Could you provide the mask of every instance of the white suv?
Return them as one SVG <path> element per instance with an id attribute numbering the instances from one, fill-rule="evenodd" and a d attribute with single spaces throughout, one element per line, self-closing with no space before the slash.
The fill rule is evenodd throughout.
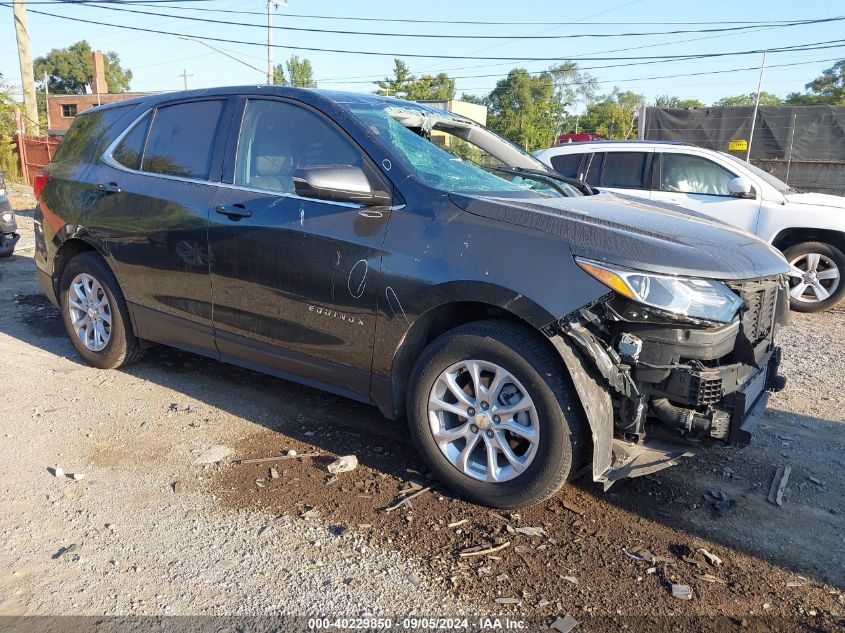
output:
<path id="1" fill-rule="evenodd" d="M 839 303 L 845 295 L 845 198 L 831 195 L 798 192 L 770 174 L 731 155 L 680 143 L 640 141 L 598 141 L 573 143 L 553 147 L 536 153 L 538 158 L 564 176 L 584 181 L 600 191 L 613 192 L 681 206 L 749 231 L 782 251 L 794 270 L 790 291 L 792 308 L 809 312 L 825 310 Z"/>

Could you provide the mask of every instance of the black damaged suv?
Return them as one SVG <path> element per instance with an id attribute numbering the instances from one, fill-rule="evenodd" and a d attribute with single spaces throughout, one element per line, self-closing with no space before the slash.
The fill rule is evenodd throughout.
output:
<path id="1" fill-rule="evenodd" d="M 608 195 L 584 195 L 560 182 L 532 157 L 468 119 L 412 103 L 370 96 L 273 87 L 244 87 L 158 95 L 96 108 L 77 117 L 54 160 L 36 180 L 36 264 L 42 290 L 59 306 L 70 340 L 84 360 L 100 368 L 116 368 L 138 359 L 149 344 L 166 344 L 375 404 L 388 419 L 407 418 L 413 438 L 434 475 L 465 498 L 498 507 L 526 506 L 548 497 L 582 467 L 606 487 L 617 479 L 654 472 L 710 443 L 745 444 L 767 404 L 767 392 L 782 387 L 775 334 L 787 322 L 786 262 L 774 249 L 752 236 L 681 209 Z"/>

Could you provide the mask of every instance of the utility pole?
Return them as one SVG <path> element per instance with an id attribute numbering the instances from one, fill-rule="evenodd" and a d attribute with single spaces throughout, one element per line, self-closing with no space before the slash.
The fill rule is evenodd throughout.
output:
<path id="1" fill-rule="evenodd" d="M 184 86 L 184 90 L 188 91 L 188 77 L 192 77 L 194 75 L 192 74 L 188 74 L 186 70 L 187 69 L 183 69 L 183 73 L 179 75 L 178 76 L 183 78 Z"/>
<path id="2" fill-rule="evenodd" d="M 279 0 L 268 0 L 267 5 L 267 17 L 268 21 L 267 40 L 267 85 L 273 85 L 274 81 L 273 75 L 274 73 L 273 46 L 273 29 L 272 20 L 273 10 L 279 7 L 287 8 L 287 2 Z"/>
<path id="3" fill-rule="evenodd" d="M 37 133 L 39 121 L 32 63 L 31 57 L 26 9 L 23 0 L 13 0 L 13 6 L 15 27 L 19 58 L 24 103 L 25 127 L 29 133 Z"/>
<path id="4" fill-rule="evenodd" d="M 43 82 L 44 84 L 45 101 L 46 119 L 48 134 L 51 127 L 49 99 L 48 74 L 45 70 Z"/>
<path id="5" fill-rule="evenodd" d="M 757 115 L 759 107 L 761 89 L 767 56 L 767 54 L 764 50 L 760 71 L 752 119 L 747 149 L 746 162 L 750 162 L 750 156 Z"/>

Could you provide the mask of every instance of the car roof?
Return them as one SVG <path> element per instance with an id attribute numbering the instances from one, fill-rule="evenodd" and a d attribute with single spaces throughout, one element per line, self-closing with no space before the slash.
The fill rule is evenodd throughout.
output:
<path id="1" fill-rule="evenodd" d="M 170 101 L 200 97 L 243 95 L 248 96 L 272 96 L 287 97 L 307 102 L 329 102 L 335 104 L 369 104 L 398 105 L 407 107 L 411 104 L 417 108 L 434 112 L 442 112 L 427 105 L 400 99 L 372 94 L 270 85 L 241 85 L 239 86 L 225 86 L 195 90 L 159 93 L 147 95 L 101 105 L 81 113 L 79 115 L 120 107 L 145 103 L 150 106 Z"/>
<path id="2" fill-rule="evenodd" d="M 694 146 L 694 144 L 680 141 L 656 140 L 608 140 L 575 141 L 564 143 L 558 143 L 547 149 L 554 149 L 562 147 L 599 146 L 616 145 L 614 144 L 627 145 L 659 145 L 682 146 Z"/>

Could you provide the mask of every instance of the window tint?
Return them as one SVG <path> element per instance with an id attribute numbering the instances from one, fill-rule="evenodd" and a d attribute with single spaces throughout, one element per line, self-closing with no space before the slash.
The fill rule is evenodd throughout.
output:
<path id="1" fill-rule="evenodd" d="M 363 157 L 357 149 L 332 126 L 317 115 L 301 107 L 287 103 L 269 100 L 248 100 L 240 133 L 235 172 L 235 184 L 255 188 L 284 193 L 294 193 L 293 177 L 297 170 L 305 167 L 321 165 L 349 165 L 364 167 Z"/>
<path id="2" fill-rule="evenodd" d="M 644 176 L 647 154 L 642 152 L 607 152 L 605 159 L 601 185 L 608 187 L 633 188 L 639 189 L 644 188 Z"/>
<path id="3" fill-rule="evenodd" d="M 224 104 L 224 100 L 207 100 L 173 105 L 158 108 L 154 116 L 142 163 L 142 170 L 153 173 L 202 179 L 208 178 L 215 136 Z"/>
<path id="4" fill-rule="evenodd" d="M 149 124 L 150 115 L 145 115 L 142 120 L 138 121 L 115 149 L 112 154 L 112 158 L 121 164 L 128 168 L 137 170 L 140 169 L 142 154 L 143 156 L 144 144 Z"/>
<path id="5" fill-rule="evenodd" d="M 89 156 L 98 150 L 100 145 L 96 143 L 110 127 L 122 117 L 133 106 L 124 106 L 122 107 L 113 107 L 102 110 L 98 109 L 91 110 L 82 114 L 75 118 L 71 126 L 64 136 L 53 162 L 75 159 L 85 153 Z M 113 141 L 113 137 L 109 136 L 106 141 L 106 146 Z M 104 146 L 99 152 L 106 151 Z"/>
<path id="6" fill-rule="evenodd" d="M 559 154 L 551 157 L 551 163 L 553 168 L 559 173 L 564 176 L 577 179 L 579 175 L 579 169 L 583 156 L 582 154 Z"/>
<path id="7" fill-rule="evenodd" d="M 592 186 L 599 186 L 601 176 L 605 153 L 597 153 L 593 155 L 586 178 L 586 182 Z"/>
<path id="8" fill-rule="evenodd" d="M 690 193 L 709 195 L 729 196 L 728 182 L 735 177 L 733 173 L 709 160 L 695 156 L 671 153 L 664 153 L 661 158 L 661 174 L 660 191 Z"/>

